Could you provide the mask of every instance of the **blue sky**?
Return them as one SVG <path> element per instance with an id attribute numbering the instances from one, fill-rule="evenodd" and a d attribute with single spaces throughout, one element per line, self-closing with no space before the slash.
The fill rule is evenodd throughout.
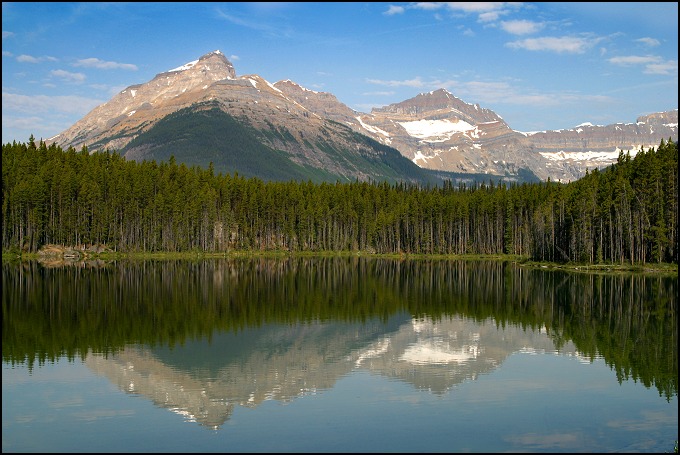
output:
<path id="1" fill-rule="evenodd" d="M 601 3 L 510 3 L 496 2 L 450 3 L 54 3 L 2 3 L 2 142 L 26 142 L 30 136 L 47 139 L 65 130 L 90 111 L 130 85 L 147 82 L 157 74 L 182 65 L 216 49 L 222 51 L 233 64 L 237 75 L 258 74 L 273 83 L 287 78 L 309 89 L 333 93 L 341 102 L 362 113 L 443 87 L 462 100 L 495 111 L 514 129 L 523 132 L 569 128 L 587 122 L 595 124 L 632 123 L 640 115 L 678 108 L 678 3 Z"/>

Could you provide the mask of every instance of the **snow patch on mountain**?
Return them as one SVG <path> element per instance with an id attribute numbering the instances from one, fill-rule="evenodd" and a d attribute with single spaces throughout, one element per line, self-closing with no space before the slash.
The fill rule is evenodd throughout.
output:
<path id="1" fill-rule="evenodd" d="M 476 127 L 462 120 L 453 121 L 445 119 L 443 120 L 421 120 L 405 122 L 398 122 L 407 132 L 410 136 L 431 142 L 440 142 L 448 140 L 456 133 L 462 133 L 474 130 Z"/>
<path id="2" fill-rule="evenodd" d="M 177 72 L 186 70 L 191 68 L 197 64 L 199 60 L 198 59 L 193 61 L 192 61 L 181 66 L 170 70 L 167 72 Z"/>
<path id="3" fill-rule="evenodd" d="M 363 122 L 361 118 L 358 116 L 356 117 L 355 117 L 363 128 L 371 132 L 385 136 L 386 138 L 390 138 L 390 134 L 385 131 L 377 127 L 369 125 Z"/>
<path id="4" fill-rule="evenodd" d="M 640 145 L 628 150 L 623 150 L 617 147 L 614 151 L 606 152 L 595 152 L 591 151 L 585 152 L 567 152 L 563 151 L 555 152 L 539 152 L 542 156 L 551 161 L 565 161 L 569 160 L 576 161 L 601 162 L 608 163 L 615 162 L 618 158 L 620 152 L 629 153 L 632 158 L 642 149 L 647 150 L 658 145 Z"/>
<path id="5" fill-rule="evenodd" d="M 422 161 L 426 162 L 430 159 L 433 158 L 423 154 L 420 150 L 417 150 L 415 155 L 413 159 L 411 160 L 416 164 L 418 164 L 418 161 Z"/>

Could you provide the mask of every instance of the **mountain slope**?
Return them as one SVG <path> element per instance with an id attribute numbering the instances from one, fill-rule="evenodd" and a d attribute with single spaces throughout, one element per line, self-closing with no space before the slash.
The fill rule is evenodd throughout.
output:
<path id="1" fill-rule="evenodd" d="M 587 168 L 603 167 L 616 161 L 618 152 L 658 146 L 661 139 L 677 139 L 677 110 L 639 118 L 637 123 L 602 126 L 583 125 L 575 129 L 528 133 L 515 131 L 493 111 L 463 102 L 443 88 L 363 114 L 351 109 L 329 93 L 309 90 L 289 80 L 270 83 L 258 75 L 237 76 L 231 62 L 218 50 L 177 68 L 158 74 L 149 82 L 128 87 L 110 100 L 94 109 L 70 128 L 46 142 L 66 147 L 119 150 L 130 159 L 160 159 L 174 155 L 178 161 L 201 165 L 213 162 L 216 169 L 269 179 L 308 178 L 315 180 L 380 180 L 428 183 L 451 179 L 458 182 L 466 176 L 474 181 L 489 180 L 524 181 L 530 179 L 569 181 L 580 178 Z M 168 117 L 188 108 L 180 117 Z"/>
<path id="2" fill-rule="evenodd" d="M 206 168 L 212 163 L 216 172 L 229 173 L 237 173 L 246 177 L 259 177 L 266 180 L 315 180 L 332 178 L 333 176 L 320 170 L 307 169 L 293 162 L 284 154 L 261 143 L 254 131 L 215 107 L 205 109 L 185 108 L 166 116 L 127 144 L 120 152 L 129 159 L 167 161 L 173 156 L 177 161 Z"/>
<path id="3" fill-rule="evenodd" d="M 173 155 L 178 162 L 206 167 L 212 162 L 216 172 L 235 173 L 248 177 L 256 177 L 266 180 L 310 180 L 316 182 L 352 181 L 362 176 L 390 182 L 407 181 L 420 184 L 439 183 L 444 179 L 418 167 L 402 156 L 396 150 L 385 146 L 342 125 L 330 121 L 327 128 L 336 130 L 333 136 L 341 136 L 357 148 L 354 152 L 339 148 L 338 143 L 330 140 L 317 140 L 314 146 L 325 159 L 334 161 L 330 166 L 313 166 L 284 150 L 278 149 L 266 144 L 275 144 L 286 147 L 302 147 L 290 130 L 270 124 L 268 128 L 256 129 L 244 118 L 237 119 L 225 112 L 217 100 L 192 105 L 168 115 L 130 141 L 120 152 L 128 159 L 166 161 Z"/>

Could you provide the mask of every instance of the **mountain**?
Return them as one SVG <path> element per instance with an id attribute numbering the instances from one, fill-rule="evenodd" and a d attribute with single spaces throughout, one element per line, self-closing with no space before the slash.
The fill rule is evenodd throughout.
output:
<path id="1" fill-rule="evenodd" d="M 602 167 L 615 161 L 619 151 L 659 146 L 661 139 L 677 138 L 677 110 L 639 118 L 637 123 L 602 126 L 582 125 L 576 129 L 527 133 L 515 131 L 493 111 L 463 102 L 444 89 L 418 95 L 412 99 L 373 110 L 368 114 L 354 111 L 329 93 L 309 90 L 289 80 L 271 83 L 257 75 L 237 76 L 231 62 L 218 50 L 177 68 L 158 74 L 149 82 L 129 87 L 93 110 L 67 130 L 48 140 L 64 147 L 116 150 L 128 159 L 167 160 L 170 156 L 189 165 L 206 166 L 212 162 L 216 171 L 259 177 L 270 180 L 307 179 L 315 181 L 399 181 L 434 185 L 443 181 L 534 181 L 548 179 L 563 181 L 579 179 L 587 168 Z"/>
<path id="2" fill-rule="evenodd" d="M 529 169 L 542 180 L 549 178 L 554 181 L 572 181 L 582 177 L 587 169 L 600 168 L 616 162 L 620 151 L 635 153 L 642 148 L 657 147 L 662 139 L 678 138 L 678 110 L 639 117 L 636 123 L 599 126 L 584 124 L 572 129 L 526 133 L 515 131 L 493 111 L 463 102 L 444 89 L 440 89 L 382 108 L 374 108 L 370 114 L 361 115 L 359 121 L 372 137 L 381 142 L 395 147 L 405 156 L 424 168 L 460 172 L 516 175 L 521 169 Z"/>

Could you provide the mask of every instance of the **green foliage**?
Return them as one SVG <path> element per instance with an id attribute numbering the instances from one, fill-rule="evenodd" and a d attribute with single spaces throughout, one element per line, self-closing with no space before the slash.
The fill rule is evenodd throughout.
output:
<path id="1" fill-rule="evenodd" d="M 189 156 L 162 155 L 165 160 L 126 161 L 118 152 L 77 152 L 43 144 L 7 144 L 2 147 L 2 248 L 34 253 L 47 244 L 78 245 L 104 244 L 116 251 L 191 251 L 224 252 L 239 250 L 328 252 L 335 251 L 360 251 L 387 254 L 512 254 L 548 262 L 623 264 L 678 263 L 677 143 L 664 141 L 657 150 L 642 151 L 633 158 L 622 155 L 618 163 L 602 171 L 595 170 L 582 179 L 566 185 L 550 182 L 505 184 L 492 180 L 477 184 L 446 182 L 442 185 L 395 182 L 326 181 L 329 175 L 317 170 L 294 168 L 282 153 L 278 162 L 270 149 L 243 159 L 251 166 L 271 167 L 271 176 L 289 175 L 289 180 L 268 180 L 221 172 L 213 161 L 188 166 Z M 256 147 L 260 144 L 244 126 L 219 111 L 211 109 L 197 113 L 177 113 L 165 120 L 146 138 L 163 137 L 164 130 L 183 123 L 189 142 L 218 136 L 201 129 L 211 122 L 196 120 L 196 115 L 206 115 L 228 131 L 222 138 L 234 142 L 231 158 L 236 162 L 239 147 Z M 389 160 L 376 160 L 373 165 L 387 173 Z M 343 156 L 332 144 L 320 143 L 330 152 Z M 373 144 L 387 156 L 399 152 Z M 163 149 L 165 154 L 183 149 L 181 145 Z M 219 146 L 210 139 L 204 145 L 206 150 Z M 398 169 L 400 163 L 395 156 L 392 169 Z M 138 143 L 132 147 L 153 146 Z"/>
<path id="2" fill-rule="evenodd" d="M 319 140 L 312 146 L 306 138 L 297 139 L 286 126 L 276 126 L 265 119 L 268 128 L 256 129 L 251 126 L 247 118 L 236 118 L 226 113 L 213 101 L 188 108 L 182 109 L 160 120 L 147 131 L 141 133 L 119 152 L 125 156 L 133 156 L 148 160 L 165 161 L 172 156 L 189 166 L 207 167 L 211 162 L 217 172 L 237 174 L 247 177 L 255 177 L 266 181 L 309 180 L 318 183 L 324 182 L 347 181 L 346 173 L 350 170 L 359 170 L 382 180 L 394 182 L 403 180 L 424 183 L 441 184 L 441 177 L 420 168 L 404 157 L 396 150 L 355 132 L 340 123 L 329 121 L 325 130 L 332 128 L 354 145 L 348 149 L 330 140 Z M 323 152 L 333 160 L 339 171 L 329 171 L 321 167 L 303 166 L 293 161 L 287 153 L 264 144 L 262 140 L 281 148 L 306 146 Z M 125 132 L 126 137 L 133 132 Z"/>
<path id="3" fill-rule="evenodd" d="M 180 162 L 205 168 L 212 162 L 216 172 L 229 173 L 237 172 L 246 177 L 257 176 L 265 180 L 318 179 L 321 172 L 307 169 L 291 161 L 283 152 L 271 149 L 260 142 L 256 131 L 214 106 L 209 105 L 202 110 L 186 109 L 178 111 L 162 119 L 146 132 L 138 136 L 119 152 L 124 155 L 131 150 L 142 150 L 146 160 L 167 161 L 172 156 Z"/>

